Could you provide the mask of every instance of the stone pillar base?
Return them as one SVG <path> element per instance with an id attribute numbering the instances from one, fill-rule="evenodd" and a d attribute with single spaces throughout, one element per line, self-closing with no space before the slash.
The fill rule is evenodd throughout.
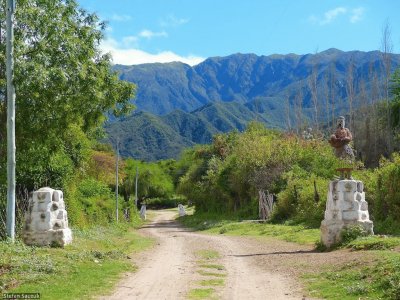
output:
<path id="1" fill-rule="evenodd" d="M 72 231 L 68 228 L 64 229 L 60 229 L 56 230 L 25 232 L 23 234 L 23 240 L 25 244 L 29 245 L 40 246 L 44 246 L 63 247 L 68 244 L 72 243 Z"/>
<path id="2" fill-rule="evenodd" d="M 72 233 L 68 226 L 68 220 L 62 191 L 49 188 L 42 188 L 37 191 L 33 192 L 33 195 L 29 202 L 28 210 L 25 216 L 25 224 L 22 236 L 25 244 L 39 246 L 52 246 L 63 247 L 72 242 Z"/>
<path id="3" fill-rule="evenodd" d="M 341 242 L 341 233 L 343 229 L 351 226 L 358 225 L 362 226 L 368 234 L 373 234 L 373 222 L 369 220 L 368 204 L 365 200 L 365 193 L 363 190 L 364 187 L 362 181 L 352 180 L 335 180 L 330 182 L 326 206 L 325 217 L 321 224 L 321 241 L 325 246 L 329 248 L 336 244 Z"/>

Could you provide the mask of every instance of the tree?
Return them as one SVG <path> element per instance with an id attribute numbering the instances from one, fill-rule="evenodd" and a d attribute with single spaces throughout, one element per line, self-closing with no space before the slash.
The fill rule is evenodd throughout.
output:
<path id="1" fill-rule="evenodd" d="M 384 95 L 386 102 L 386 115 L 387 121 L 386 132 L 386 136 L 388 147 L 388 151 L 390 154 L 393 150 L 392 140 L 391 119 L 389 99 L 389 86 L 391 75 L 391 64 L 392 60 L 391 55 L 393 48 L 391 37 L 391 29 L 390 24 L 387 19 L 382 30 L 382 37 L 381 41 L 382 53 L 382 58 L 384 73 L 384 90 L 385 94 Z"/>
<path id="2" fill-rule="evenodd" d="M 127 159 L 125 169 L 126 175 L 123 182 L 123 189 L 125 192 L 125 199 L 129 201 L 130 195 L 135 194 L 135 187 L 136 169 L 138 168 L 139 172 L 138 183 L 138 198 L 142 200 L 146 198 L 167 198 L 172 197 L 174 189 L 173 179 L 167 171 L 162 163 L 147 163 L 140 161 L 131 159 Z"/>
<path id="3" fill-rule="evenodd" d="M 318 64 L 314 63 L 312 68 L 312 72 L 309 78 L 308 79 L 308 85 L 310 90 L 312 102 L 313 104 L 313 116 L 314 126 L 318 132 L 319 128 L 319 123 L 318 102 L 318 95 L 317 82 L 318 72 L 317 65 Z"/>
<path id="4" fill-rule="evenodd" d="M 291 132 L 292 128 L 291 121 L 290 101 L 290 99 L 289 95 L 285 94 L 284 98 L 285 100 L 285 108 L 286 126 L 286 131 Z"/>
<path id="5" fill-rule="evenodd" d="M 326 111 L 325 119 L 328 125 L 329 128 L 330 124 L 330 115 L 331 117 L 330 110 L 329 91 L 329 78 L 328 73 L 327 71 L 324 75 L 323 88 L 323 96 L 325 100 L 325 113 Z M 333 124 L 332 125 L 333 127 Z"/>
<path id="6" fill-rule="evenodd" d="M 304 124 L 303 123 L 303 93 L 301 89 L 295 94 L 294 106 L 295 104 L 295 108 L 296 126 L 297 134 L 300 134 Z"/>
<path id="7" fill-rule="evenodd" d="M 335 100 L 336 79 L 336 64 L 335 60 L 332 60 L 332 61 L 329 68 L 329 90 L 330 94 L 331 114 L 331 120 L 332 128 L 334 128 L 335 124 L 336 117 L 335 112 L 336 114 L 335 107 L 336 98 Z"/>
<path id="8" fill-rule="evenodd" d="M 347 96 L 349 104 L 349 110 L 350 116 L 349 121 L 349 128 L 351 132 L 352 130 L 353 136 L 355 136 L 355 132 L 353 108 L 354 100 L 355 96 L 354 79 L 354 66 L 353 61 L 351 58 L 347 71 L 347 81 L 346 88 Z"/>
<path id="9" fill-rule="evenodd" d="M 129 101 L 134 95 L 135 85 L 119 80 L 117 74 L 111 71 L 111 55 L 101 53 L 100 46 L 105 25 L 97 16 L 79 8 L 76 0 L 19 0 L 15 26 L 15 82 L 17 97 L 16 130 L 18 151 L 17 160 L 23 162 L 16 166 L 19 180 L 30 186 L 53 183 L 59 186 L 61 173 L 80 165 L 88 137 L 93 129 L 102 124 L 105 112 L 110 111 L 116 115 L 124 114 L 133 108 Z M 4 23 L 0 23 L 0 120 L 5 120 L 6 102 L 4 76 Z M 5 131 L 4 121 L 0 123 L 0 139 L 4 141 Z M 4 7 L 0 6 L 0 20 L 4 20 Z M 1 142 L 0 155 L 4 159 L 4 142 Z M 64 164 L 67 169 L 55 170 Z"/>
<path id="10" fill-rule="evenodd" d="M 393 98 L 390 108 L 391 112 L 391 127 L 395 130 L 397 130 L 397 135 L 400 128 L 400 69 L 399 69 L 397 70 L 396 70 L 392 77 L 391 94 L 392 92 Z M 396 137 L 399 138 L 399 136 Z"/>

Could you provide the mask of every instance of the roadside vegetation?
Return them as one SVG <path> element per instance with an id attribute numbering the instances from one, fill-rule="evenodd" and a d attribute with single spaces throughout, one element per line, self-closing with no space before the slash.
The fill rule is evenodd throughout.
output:
<path id="1" fill-rule="evenodd" d="M 121 277 L 122 272 L 135 272 L 135 267 L 130 259 L 133 253 L 144 250 L 151 246 L 153 242 L 151 239 L 140 236 L 136 233 L 133 227 L 127 224 L 115 224 L 113 225 L 92 227 L 87 229 L 73 229 L 74 242 L 64 248 L 36 247 L 27 246 L 18 240 L 15 244 L 7 242 L 0 242 L 0 293 L 5 292 L 41 293 L 41 299 L 87 299 L 97 295 L 106 294 Z"/>
<path id="2" fill-rule="evenodd" d="M 335 169 L 343 166 L 343 162 L 335 158 L 329 145 L 323 135 L 307 139 L 294 134 L 269 130 L 256 123 L 251 123 L 243 133 L 232 133 L 215 136 L 212 145 L 199 146 L 185 152 L 181 160 L 177 164 L 177 168 L 184 171 L 177 184 L 177 191 L 187 197 L 195 206 L 195 214 L 181 218 L 181 222 L 187 226 L 209 233 L 258 237 L 272 237 L 295 243 L 313 245 L 316 251 L 326 251 L 319 242 L 319 227 L 324 215 L 328 182 L 336 176 Z M 343 242 L 335 247 L 332 251 L 358 251 L 361 259 L 368 250 L 368 258 L 352 263 L 325 264 L 316 270 L 303 273 L 302 278 L 311 296 L 333 299 L 400 299 L 399 251 L 400 247 L 400 214 L 398 209 L 400 196 L 400 154 L 394 150 L 390 155 L 381 156 L 378 166 L 372 167 L 359 160 L 352 164 L 354 170 L 353 177 L 363 181 L 376 236 L 367 236 L 358 228 L 351 228 L 343 233 Z M 259 191 L 264 191 L 275 195 L 275 207 L 267 223 L 258 223 L 258 201 Z M 397 91 L 391 104 L 394 117 L 399 112 L 393 110 L 400 95 Z M 398 138 L 398 127 L 393 127 L 392 132 L 394 141 Z M 397 78 L 397 88 L 400 83 Z"/>
<path id="3" fill-rule="evenodd" d="M 329 181 L 337 175 L 335 169 L 344 164 L 333 155 L 330 145 L 323 139 L 304 140 L 296 135 L 269 130 L 257 123 L 252 123 L 245 132 L 217 135 L 211 145 L 199 146 L 185 152 L 181 160 L 176 163 L 176 173 L 182 174 L 177 183 L 177 192 L 186 196 L 196 207 L 196 211 L 192 219 L 209 214 L 210 221 L 227 219 L 240 220 L 248 219 L 253 220 L 258 219 L 258 199 L 259 191 L 266 191 L 275 195 L 275 206 L 270 219 L 270 223 L 292 225 L 300 225 L 306 228 L 319 228 L 324 215 L 327 188 Z M 379 234 L 399 234 L 400 214 L 397 208 L 400 197 L 400 155 L 394 152 L 389 159 L 382 158 L 379 168 L 371 169 L 365 168 L 360 160 L 354 163 L 353 177 L 363 181 L 371 217 L 374 222 L 374 231 Z"/>
<path id="4" fill-rule="evenodd" d="M 76 1 L 46 0 L 42 1 L 20 1 L 16 7 L 14 53 L 16 60 L 14 72 L 14 83 L 17 91 L 16 136 L 17 159 L 16 170 L 17 179 L 16 196 L 17 214 L 16 243 L 11 243 L 6 238 L 6 142 L 6 121 L 7 111 L 5 69 L 5 34 L 0 34 L 0 155 L 0 292 L 40 292 L 42 299 L 76 299 L 89 298 L 94 294 L 105 293 L 119 277 L 122 272 L 135 270 L 127 256 L 136 251 L 142 250 L 151 245 L 151 241 L 136 234 L 135 229 L 140 223 L 137 211 L 132 204 L 119 197 L 119 223 L 116 225 L 115 198 L 115 168 L 116 156 L 112 147 L 98 141 L 104 141 L 103 125 L 108 116 L 118 117 L 130 112 L 134 107 L 130 101 L 136 93 L 136 85 L 118 79 L 118 73 L 112 71 L 111 55 L 101 53 L 100 45 L 106 25 L 96 15 L 81 9 Z M 73 231 L 74 243 L 64 248 L 42 248 L 23 245 L 20 237 L 25 212 L 28 206 L 29 193 L 46 186 L 63 191 L 70 226 Z M 125 180 L 124 163 L 121 163 L 120 185 Z M 0 5 L 0 18 L 5 21 L 5 5 Z M 0 22 L 1 32 L 5 32 L 5 22 Z"/>
<path id="5" fill-rule="evenodd" d="M 171 160 L 148 163 L 131 159 L 121 160 L 119 181 L 115 183 L 116 136 L 105 136 L 103 127 L 108 115 L 114 118 L 124 116 L 134 108 L 130 101 L 135 95 L 137 86 L 118 79 L 118 74 L 112 71 L 111 56 L 100 51 L 105 25 L 96 15 L 80 9 L 76 1 L 44 0 L 33 5 L 28 1 L 21 1 L 18 5 L 15 27 L 15 55 L 18 59 L 15 69 L 15 84 L 18 88 L 16 121 L 17 165 L 17 241 L 12 245 L 5 237 L 6 172 L 0 172 L 0 285 L 0 291 L 40 292 L 43 299 L 77 299 L 107 292 L 123 271 L 134 271 L 128 255 L 151 246 L 151 240 L 136 235 L 134 228 L 140 223 L 134 203 L 136 194 L 136 174 L 138 170 L 138 203 L 157 208 L 175 207 L 179 202 L 195 206 L 195 214 L 181 219 L 185 225 L 211 233 L 271 237 L 302 244 L 315 244 L 318 240 L 320 223 L 323 217 L 328 182 L 335 176 L 335 169 L 344 164 L 334 156 L 326 140 L 328 128 L 306 139 L 299 135 L 301 124 L 297 131 L 284 132 L 268 129 L 256 122 L 250 123 L 245 131 L 215 135 L 210 145 L 199 145 L 185 151 L 179 161 Z M 363 181 L 375 232 L 386 236 L 366 237 L 360 232 L 348 232 L 348 238 L 337 248 L 348 248 L 354 251 L 371 251 L 376 259 L 365 265 L 328 266 L 322 272 L 303 276 L 310 288 L 310 294 L 332 299 L 379 298 L 400 299 L 400 257 L 398 253 L 400 229 L 400 167 L 399 140 L 400 74 L 395 72 L 392 83 L 392 100 L 373 99 L 375 114 L 363 125 L 360 120 L 354 120 L 358 127 L 358 144 L 373 162 L 360 160 L 353 164 L 354 177 Z M 74 243 L 62 249 L 27 247 L 19 239 L 30 192 L 44 186 L 63 190 L 70 223 L 74 233 Z M 218 263 L 218 254 L 209 251 L 199 253 L 199 274 L 205 277 L 190 294 L 190 298 L 210 297 L 216 288 L 224 284 L 224 267 Z M 258 219 L 258 199 L 260 191 L 275 194 L 275 207 L 267 223 L 261 224 L 241 221 Z M 5 57 L 0 55 L 0 138 L 3 142 L 6 136 Z M 371 124 L 375 124 L 374 133 L 384 128 L 383 141 L 374 136 L 374 147 L 369 145 Z M 6 142 L 0 144 L 0 170 L 6 170 Z M 118 187 L 120 193 L 118 202 L 120 221 L 116 224 L 115 193 Z M 5 53 L 5 36 L 0 35 L 0 53 Z M 5 20 L 5 7 L 0 5 L 0 18 Z M 376 148 L 374 153 L 368 153 L 369 148 Z M 343 288 L 333 291 L 335 284 Z M 388 114 L 391 123 L 384 119 Z"/>
<path id="6" fill-rule="evenodd" d="M 388 251 L 375 251 L 372 262 L 365 260 L 362 264 L 358 262 L 341 265 L 326 265 L 322 271 L 323 272 L 313 273 L 303 275 L 303 280 L 306 284 L 311 296 L 327 299 L 399 299 L 400 297 L 399 281 L 400 275 L 399 269 L 400 265 L 400 256 L 398 252 Z"/>

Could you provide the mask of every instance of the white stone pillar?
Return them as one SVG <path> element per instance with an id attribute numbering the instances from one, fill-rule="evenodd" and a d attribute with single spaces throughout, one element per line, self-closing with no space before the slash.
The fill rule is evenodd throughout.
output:
<path id="1" fill-rule="evenodd" d="M 347 180 L 335 180 L 330 182 L 324 219 L 321 224 L 321 241 L 328 248 L 341 241 L 341 231 L 345 228 L 354 225 L 361 225 L 368 234 L 373 234 L 373 222 L 369 220 L 368 204 L 365 200 L 364 184 L 361 181 L 345 179 Z"/>
<path id="2" fill-rule="evenodd" d="M 183 205 L 181 204 L 178 205 L 179 216 L 181 217 L 186 215 L 185 209 Z"/>
<path id="3" fill-rule="evenodd" d="M 27 245 L 46 246 L 54 246 L 63 247 L 72 242 L 72 233 L 68 226 L 68 220 L 63 197 L 63 192 L 59 190 L 56 190 L 46 187 L 33 192 L 32 198 L 29 199 L 29 205 L 25 217 L 25 225 L 23 231 L 23 240 Z"/>
<path id="4" fill-rule="evenodd" d="M 142 204 L 140 211 L 140 216 L 142 220 L 146 220 L 146 205 L 144 204 Z"/>

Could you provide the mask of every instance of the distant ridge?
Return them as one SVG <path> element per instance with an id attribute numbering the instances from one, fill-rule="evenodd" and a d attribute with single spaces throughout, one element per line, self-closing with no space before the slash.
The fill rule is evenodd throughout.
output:
<path id="1" fill-rule="evenodd" d="M 177 110 L 162 116 L 155 115 L 147 112 L 137 112 L 128 117 L 121 119 L 117 122 L 107 125 L 106 130 L 111 136 L 118 136 L 121 142 L 120 151 L 121 155 L 125 157 L 132 157 L 143 160 L 150 161 L 171 158 L 177 158 L 183 149 L 198 144 L 207 144 L 212 142 L 213 135 L 222 132 L 227 132 L 235 130 L 243 131 L 248 122 L 257 119 L 257 115 L 244 105 L 239 103 L 229 102 L 214 102 L 206 105 L 190 113 L 185 112 L 181 110 Z M 264 118 L 258 118 L 259 121 L 272 126 Z"/>
<path id="2" fill-rule="evenodd" d="M 335 115 L 345 112 L 349 106 L 347 96 L 348 65 L 353 64 L 355 99 L 354 108 L 361 104 L 359 95 L 361 84 L 365 87 L 366 93 L 370 98 L 371 80 L 375 75 L 378 85 L 382 84 L 383 74 L 382 52 L 376 51 L 367 52 L 357 51 L 346 52 L 332 48 L 316 54 L 297 55 L 295 54 L 260 56 L 253 54 L 234 54 L 224 57 L 212 57 L 193 67 L 179 62 L 146 64 L 130 66 L 117 65 L 113 68 L 120 73 L 120 78 L 138 84 L 138 93 L 134 102 L 141 113 L 135 113 L 131 116 L 120 120 L 108 126 L 106 130 L 113 132 L 117 127 L 120 132 L 124 132 L 124 142 L 123 155 L 148 160 L 153 160 L 171 157 L 177 157 L 183 148 L 198 143 L 206 143 L 211 141 L 211 136 L 217 132 L 225 132 L 235 129 L 242 130 L 250 120 L 258 120 L 270 127 L 285 128 L 288 116 L 294 122 L 296 108 L 301 107 L 303 122 L 312 118 L 313 106 L 309 83 L 314 71 L 316 76 L 319 116 L 319 122 L 324 122 L 333 96 Z M 394 71 L 400 64 L 400 54 L 391 54 L 391 66 Z"/>

